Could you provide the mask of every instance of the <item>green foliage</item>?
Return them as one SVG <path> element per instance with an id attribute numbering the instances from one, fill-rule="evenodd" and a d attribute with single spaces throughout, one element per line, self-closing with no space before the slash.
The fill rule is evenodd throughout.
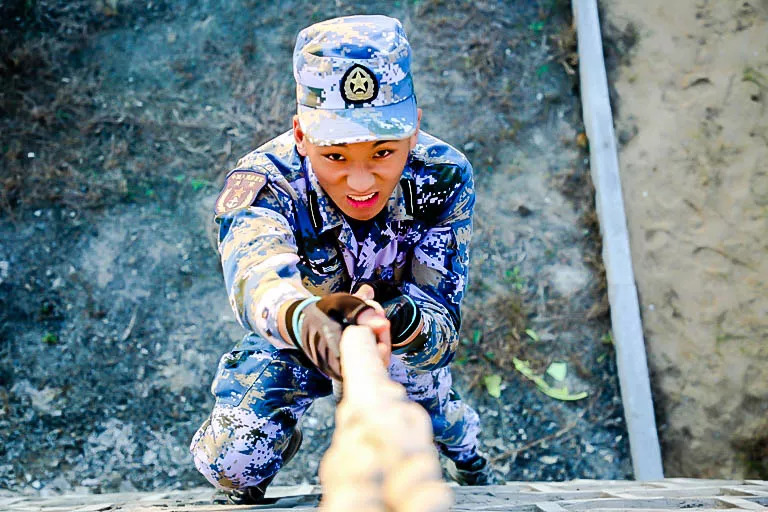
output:
<path id="1" fill-rule="evenodd" d="M 504 276 L 506 281 L 511 287 L 519 292 L 523 290 L 527 283 L 525 279 L 520 276 L 520 268 L 516 266 L 510 270 L 506 270 Z"/>
<path id="2" fill-rule="evenodd" d="M 203 179 L 197 178 L 193 178 L 188 182 L 194 191 L 198 191 L 213 185 L 210 181 Z M 188 179 L 184 174 L 179 174 L 173 177 L 173 179 L 176 183 L 182 184 Z"/>
<path id="3" fill-rule="evenodd" d="M 518 371 L 534 383 L 546 395 L 558 400 L 567 401 L 576 401 L 587 397 L 588 393 L 585 391 L 575 393 L 571 393 L 566 386 L 558 388 L 552 386 L 541 376 L 536 374 L 531 367 L 529 362 L 514 358 L 513 361 L 515 368 Z"/>
<path id="4" fill-rule="evenodd" d="M 525 333 L 535 342 L 539 342 L 540 340 L 539 336 L 538 335 L 534 329 L 528 328 L 529 329 L 525 329 Z"/>
<path id="5" fill-rule="evenodd" d="M 491 375 L 486 375 L 484 378 L 484 383 L 486 387 L 487 391 L 489 395 L 495 398 L 500 398 L 501 392 L 502 377 L 496 373 Z"/>
<path id="6" fill-rule="evenodd" d="M 545 372 L 556 381 L 561 382 L 566 379 L 567 371 L 567 364 L 562 362 L 552 362 Z"/>
<path id="7" fill-rule="evenodd" d="M 43 336 L 42 338 L 42 342 L 45 343 L 49 345 L 53 345 L 57 344 L 59 340 L 57 335 L 53 333 L 49 332 L 46 332 Z"/>

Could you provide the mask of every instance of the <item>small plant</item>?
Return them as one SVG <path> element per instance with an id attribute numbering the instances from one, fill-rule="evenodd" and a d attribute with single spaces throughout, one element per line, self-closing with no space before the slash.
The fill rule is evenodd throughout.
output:
<path id="1" fill-rule="evenodd" d="M 742 81 L 750 82 L 754 84 L 758 87 L 758 93 L 752 97 L 753 101 L 761 101 L 764 90 L 768 89 L 768 77 L 759 71 L 751 67 L 747 67 L 743 72 Z"/>
<path id="2" fill-rule="evenodd" d="M 40 315 L 44 317 L 48 317 L 52 315 L 54 312 L 54 307 L 52 303 L 47 300 L 44 300 L 41 305 L 40 308 Z"/>
<path id="3" fill-rule="evenodd" d="M 520 276 L 520 268 L 516 266 L 509 270 L 505 270 L 505 279 L 511 287 L 518 291 L 522 291 L 526 285 L 526 280 Z"/>
<path id="4" fill-rule="evenodd" d="M 49 332 L 47 332 L 43 335 L 42 340 L 43 342 L 49 345 L 53 345 L 57 344 L 59 340 L 57 335 L 53 333 Z"/>
<path id="5" fill-rule="evenodd" d="M 191 179 L 190 184 L 194 191 L 198 191 L 204 188 L 209 185 L 210 185 L 210 182 L 206 180 L 198 179 Z"/>

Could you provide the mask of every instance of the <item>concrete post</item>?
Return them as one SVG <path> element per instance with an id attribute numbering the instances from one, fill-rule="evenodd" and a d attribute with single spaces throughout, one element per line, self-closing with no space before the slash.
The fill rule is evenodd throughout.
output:
<path id="1" fill-rule="evenodd" d="M 572 5 L 577 29 L 583 116 L 590 147 L 591 174 L 596 190 L 596 205 L 603 241 L 603 256 L 608 282 L 608 292 L 622 398 L 628 431 L 635 478 L 639 480 L 663 479 L 661 456 L 655 421 L 637 293 L 631 259 L 628 234 L 619 173 L 618 161 L 596 0 L 573 0 Z"/>

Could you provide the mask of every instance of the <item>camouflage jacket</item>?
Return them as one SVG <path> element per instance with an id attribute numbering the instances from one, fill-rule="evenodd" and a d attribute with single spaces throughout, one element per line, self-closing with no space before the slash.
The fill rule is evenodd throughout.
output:
<path id="1" fill-rule="evenodd" d="M 395 188 L 383 213 L 375 219 L 365 240 L 358 240 L 345 218 L 320 187 L 309 161 L 297 153 L 290 130 L 243 157 L 226 180 L 251 180 L 261 185 L 253 197 L 235 198 L 236 209 L 229 210 L 221 203 L 227 201 L 227 185 L 218 199 L 216 221 L 219 225 L 219 246 L 225 282 L 231 305 L 241 325 L 246 329 L 262 336 L 279 349 L 290 346 L 278 331 L 277 316 L 280 305 L 286 301 L 341 291 L 349 292 L 358 281 L 383 279 L 394 283 L 420 306 L 424 322 L 423 333 L 428 340 L 420 351 L 399 356 L 410 367 L 428 370 L 446 366 L 451 360 L 457 344 L 461 318 L 460 307 L 467 281 L 473 206 L 475 199 L 471 165 L 463 155 L 451 146 L 425 133 L 420 134 L 418 144 L 410 154 L 399 183 Z"/>

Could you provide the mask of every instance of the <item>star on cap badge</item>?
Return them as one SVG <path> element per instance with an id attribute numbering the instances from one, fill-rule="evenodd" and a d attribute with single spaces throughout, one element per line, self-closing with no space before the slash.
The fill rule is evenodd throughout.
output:
<path id="1" fill-rule="evenodd" d="M 341 80 L 341 90 L 342 96 L 347 103 L 357 104 L 369 102 L 375 99 L 378 94 L 379 86 L 374 74 L 371 70 L 359 64 L 355 64 L 346 71 Z"/>

